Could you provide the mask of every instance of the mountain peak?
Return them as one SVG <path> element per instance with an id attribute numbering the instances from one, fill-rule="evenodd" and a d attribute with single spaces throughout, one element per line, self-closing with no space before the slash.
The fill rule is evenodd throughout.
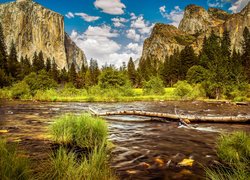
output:
<path id="1" fill-rule="evenodd" d="M 26 2 L 32 2 L 32 0 L 16 0 L 17 3 Z"/>

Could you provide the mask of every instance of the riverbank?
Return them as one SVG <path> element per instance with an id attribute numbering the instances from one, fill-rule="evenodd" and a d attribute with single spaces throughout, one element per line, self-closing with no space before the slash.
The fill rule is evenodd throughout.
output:
<path id="1" fill-rule="evenodd" d="M 62 89 L 60 90 L 52 89 L 41 91 L 37 91 L 33 96 L 25 94 L 21 95 L 17 98 L 12 94 L 15 94 L 9 89 L 0 89 L 0 99 L 13 100 L 31 101 L 52 102 L 122 102 L 145 101 L 188 101 L 195 100 L 207 102 L 227 102 L 231 103 L 242 102 L 242 101 L 246 102 L 250 102 L 250 98 L 238 99 L 226 99 L 226 98 L 218 100 L 216 99 L 210 99 L 206 97 L 196 96 L 191 96 L 181 97 L 175 94 L 175 88 L 165 88 L 165 93 L 162 95 L 154 95 L 156 94 L 146 95 L 144 94 L 142 89 L 136 88 L 138 89 L 131 89 L 129 93 L 125 94 L 115 89 L 111 90 L 102 90 L 88 91 L 84 89 L 77 89 L 71 88 L 73 89 Z"/>

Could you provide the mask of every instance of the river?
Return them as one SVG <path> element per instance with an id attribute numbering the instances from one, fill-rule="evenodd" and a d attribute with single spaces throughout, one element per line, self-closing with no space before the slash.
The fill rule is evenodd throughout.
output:
<path id="1" fill-rule="evenodd" d="M 221 132 L 231 132 L 234 130 L 244 130 L 249 132 L 250 128 L 249 124 L 220 124 L 216 123 L 212 124 L 205 123 L 192 125 L 196 128 L 190 129 L 178 125 L 178 122 L 162 122 L 152 119 L 136 117 L 118 116 L 108 118 L 109 130 L 109 139 L 116 145 L 112 152 L 110 165 L 121 179 L 204 179 L 205 174 L 203 168 L 208 166 L 218 160 L 216 153 L 216 140 Z M 0 136 L 6 136 L 9 141 L 19 142 L 20 148 L 26 151 L 32 161 L 34 170 L 40 162 L 48 159 L 52 144 L 47 137 L 48 125 L 52 123 L 55 117 L 66 113 L 74 113 L 79 114 L 87 111 L 90 107 L 100 112 L 124 110 L 140 110 L 158 112 L 173 113 L 176 109 L 178 113 L 204 115 L 210 116 L 227 115 L 250 115 L 250 106 L 239 106 L 228 103 L 223 103 L 192 101 L 180 102 L 176 101 L 158 102 L 140 102 L 118 103 L 58 103 L 7 101 L 1 101 L 0 106 L 0 130 L 8 130 L 8 133 L 0 133 Z M 180 166 L 179 163 L 184 159 L 194 159 L 193 166 Z"/>

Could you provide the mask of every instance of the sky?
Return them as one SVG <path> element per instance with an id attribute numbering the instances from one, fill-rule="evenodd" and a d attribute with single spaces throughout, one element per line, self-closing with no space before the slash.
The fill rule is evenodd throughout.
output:
<path id="1" fill-rule="evenodd" d="M 149 37 L 155 23 L 160 23 L 171 24 L 177 27 L 183 16 L 185 7 L 190 4 L 195 4 L 205 8 L 214 7 L 220 8 L 230 13 L 238 13 L 250 0 L 59 0 L 33 0 L 36 2 L 64 16 L 65 24 L 65 30 L 76 44 L 83 50 L 88 60 L 92 58 L 97 60 L 100 66 L 106 64 L 113 64 L 119 67 L 124 61 L 126 64 L 131 56 L 135 60 L 141 57 L 143 47 L 143 43 L 146 38 Z M 11 2 L 8 0 L 0 0 L 0 3 Z"/>

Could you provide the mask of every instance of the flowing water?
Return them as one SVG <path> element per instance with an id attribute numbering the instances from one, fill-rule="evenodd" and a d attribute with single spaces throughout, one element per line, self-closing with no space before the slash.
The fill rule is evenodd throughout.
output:
<path id="1" fill-rule="evenodd" d="M 196 128 L 190 129 L 180 126 L 175 122 L 161 122 L 156 119 L 152 119 L 132 116 L 115 116 L 108 117 L 109 127 L 109 138 L 115 145 L 111 158 L 111 165 L 121 180 L 122 179 L 204 179 L 205 174 L 203 168 L 219 160 L 218 159 L 215 152 L 216 140 L 220 132 L 231 132 L 234 130 L 244 130 L 249 132 L 250 128 L 249 124 L 211 124 L 205 123 L 193 125 Z M 78 114 L 88 111 L 90 107 L 100 112 L 124 110 L 140 110 L 158 112 L 174 113 L 175 109 L 178 113 L 204 115 L 210 116 L 229 115 L 250 115 L 250 106 L 238 106 L 227 103 L 208 103 L 196 101 L 190 102 L 179 102 L 175 101 L 161 102 L 142 102 L 120 103 L 50 103 L 32 102 L 4 101 L 0 103 L 0 136 L 6 136 L 9 141 L 19 142 L 21 149 L 24 149 L 32 160 L 34 170 L 40 162 L 47 159 L 51 150 L 51 146 L 52 142 L 49 141 L 47 133 L 49 124 L 53 123 L 53 118 L 66 113 L 74 113 Z M 193 166 L 181 166 L 179 163 L 184 159 L 190 159 L 194 160 Z"/>

